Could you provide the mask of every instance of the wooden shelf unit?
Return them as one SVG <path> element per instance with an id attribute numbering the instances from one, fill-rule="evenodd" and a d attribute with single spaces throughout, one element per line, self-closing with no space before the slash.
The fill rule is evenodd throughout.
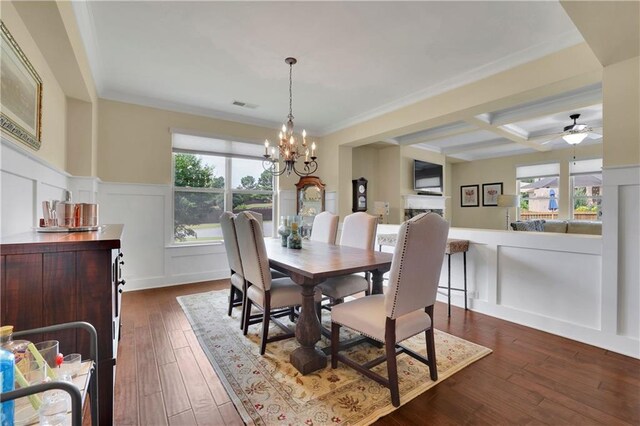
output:
<path id="1" fill-rule="evenodd" d="M 95 327 L 98 337 L 98 363 L 100 424 L 112 424 L 115 368 L 120 327 L 120 297 L 119 286 L 124 284 L 121 275 L 122 256 L 121 245 L 123 225 L 104 225 L 101 231 L 65 233 L 39 233 L 33 232 L 7 237 L 0 240 L 1 323 L 14 325 L 16 331 L 75 321 L 87 321 Z M 61 353 L 81 353 L 84 358 L 89 358 L 89 336 L 81 331 L 66 330 L 60 332 L 27 336 L 33 342 L 52 339 L 59 340 Z"/>

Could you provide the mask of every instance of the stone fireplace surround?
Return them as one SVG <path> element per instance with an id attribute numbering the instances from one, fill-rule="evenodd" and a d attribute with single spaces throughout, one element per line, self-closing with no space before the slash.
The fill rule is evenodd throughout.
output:
<path id="1" fill-rule="evenodd" d="M 408 220 L 417 215 L 429 211 L 435 212 L 444 217 L 445 207 L 445 201 L 447 197 L 443 196 L 423 195 L 404 195 L 403 212 L 403 220 Z"/>

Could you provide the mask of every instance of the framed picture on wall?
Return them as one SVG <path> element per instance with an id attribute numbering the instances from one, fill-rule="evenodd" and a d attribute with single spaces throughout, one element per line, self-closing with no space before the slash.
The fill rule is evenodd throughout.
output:
<path id="1" fill-rule="evenodd" d="M 1 76 L 0 80 L 2 96 L 0 102 L 1 106 L 0 123 L 3 132 L 9 135 L 14 139 L 23 143 L 36 150 L 41 147 L 42 81 L 38 74 L 6 27 L 4 22 L 0 21 L 0 27 L 2 42 L 0 59 L 1 65 Z"/>
<path id="2" fill-rule="evenodd" d="M 461 207 L 479 207 L 479 185 L 469 185 L 460 187 L 461 203 Z"/>
<path id="3" fill-rule="evenodd" d="M 482 187 L 483 194 L 482 199 L 483 197 L 482 206 L 498 206 L 497 200 L 499 195 L 502 195 L 503 189 L 503 183 L 489 183 L 487 184 L 483 184 Z"/>

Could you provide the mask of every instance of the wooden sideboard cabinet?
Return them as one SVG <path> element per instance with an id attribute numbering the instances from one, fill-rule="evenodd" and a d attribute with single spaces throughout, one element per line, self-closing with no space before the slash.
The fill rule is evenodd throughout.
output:
<path id="1" fill-rule="evenodd" d="M 1 314 L 0 323 L 14 325 L 17 331 L 73 321 L 87 321 L 95 327 L 98 336 L 99 420 L 102 425 L 112 424 L 115 368 L 120 327 L 120 287 L 124 282 L 121 277 L 122 254 L 121 245 L 123 225 L 103 225 L 101 231 L 64 233 L 24 233 L 0 239 Z M 27 336 L 33 342 L 52 339 L 59 340 L 61 353 L 81 353 L 84 359 L 89 357 L 89 337 L 85 331 L 70 330 L 51 334 Z"/>

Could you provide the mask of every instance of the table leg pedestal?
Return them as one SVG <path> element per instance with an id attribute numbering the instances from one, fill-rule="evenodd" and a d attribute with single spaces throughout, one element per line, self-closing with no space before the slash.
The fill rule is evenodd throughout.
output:
<path id="1" fill-rule="evenodd" d="M 371 294 L 375 295 L 376 294 L 383 294 L 383 276 L 386 271 L 378 270 L 373 270 L 371 271 L 372 277 L 372 283 Z"/>
<path id="2" fill-rule="evenodd" d="M 323 368 L 327 366 L 327 358 L 325 354 L 315 347 L 315 343 L 320 340 L 321 330 L 319 321 L 316 312 L 314 297 L 314 285 L 302 284 L 302 307 L 299 319 L 296 325 L 296 338 L 301 346 L 290 354 L 290 361 L 294 367 L 304 375 L 308 374 Z"/>

